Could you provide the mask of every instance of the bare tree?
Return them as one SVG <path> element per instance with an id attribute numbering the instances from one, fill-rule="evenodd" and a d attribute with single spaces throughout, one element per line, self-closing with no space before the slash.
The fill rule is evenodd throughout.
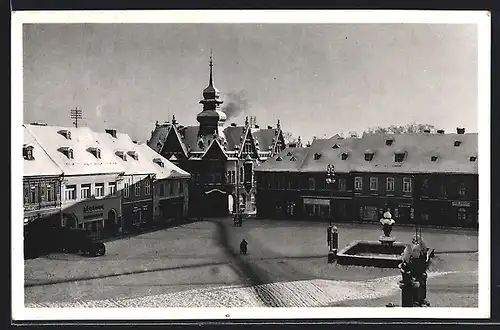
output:
<path id="1" fill-rule="evenodd" d="M 414 122 L 404 125 L 390 125 L 386 127 L 377 126 L 368 128 L 364 133 L 372 134 L 377 133 L 403 134 L 409 134 L 422 133 L 427 130 L 434 130 L 436 126 L 429 124 L 418 124 Z"/>
<path id="2" fill-rule="evenodd" d="M 283 132 L 283 136 L 287 144 L 288 143 L 293 143 L 297 142 L 297 138 L 292 135 L 292 133 L 288 132 Z"/>

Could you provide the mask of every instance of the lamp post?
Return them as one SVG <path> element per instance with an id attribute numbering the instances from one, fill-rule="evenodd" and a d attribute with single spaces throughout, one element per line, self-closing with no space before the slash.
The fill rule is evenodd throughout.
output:
<path id="1" fill-rule="evenodd" d="M 333 263 L 336 257 L 338 249 L 338 230 L 336 226 L 332 226 L 332 213 L 331 208 L 332 190 L 332 186 L 336 181 L 334 169 L 334 165 L 328 163 L 326 170 L 326 184 L 329 189 L 329 225 L 327 231 L 327 240 L 329 248 L 328 259 L 328 263 Z"/>

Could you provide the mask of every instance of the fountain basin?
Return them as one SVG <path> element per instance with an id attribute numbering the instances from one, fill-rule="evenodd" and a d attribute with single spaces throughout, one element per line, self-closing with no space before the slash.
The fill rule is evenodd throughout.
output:
<path id="1" fill-rule="evenodd" d="M 351 265 L 368 266 L 386 268 L 398 268 L 398 267 L 402 260 L 402 254 L 406 246 L 405 243 L 395 241 L 388 244 L 383 241 L 369 241 L 359 240 L 352 242 L 337 254 L 337 263 L 343 265 Z"/>

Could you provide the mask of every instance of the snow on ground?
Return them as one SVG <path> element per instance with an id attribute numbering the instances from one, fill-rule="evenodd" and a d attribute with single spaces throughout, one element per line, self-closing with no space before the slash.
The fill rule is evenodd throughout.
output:
<path id="1" fill-rule="evenodd" d="M 190 290 L 168 294 L 163 294 L 127 299 L 113 299 L 93 301 L 58 302 L 26 304 L 28 308 L 47 307 L 83 307 L 96 308 L 111 307 L 158 308 L 179 307 L 183 308 L 198 307 L 210 308 L 215 307 L 265 307 L 264 303 L 258 298 L 257 291 L 266 291 L 272 294 L 279 303 L 279 307 L 316 307 L 330 305 L 344 301 L 365 300 L 375 299 L 390 296 L 398 293 L 399 289 L 397 284 L 401 276 L 389 276 L 372 280 L 355 282 L 349 281 L 317 280 L 286 282 L 280 282 L 255 286 L 248 286 L 236 285 L 205 289 Z M 431 272 L 429 276 L 429 283 L 435 277 L 445 276 L 457 272 Z"/>

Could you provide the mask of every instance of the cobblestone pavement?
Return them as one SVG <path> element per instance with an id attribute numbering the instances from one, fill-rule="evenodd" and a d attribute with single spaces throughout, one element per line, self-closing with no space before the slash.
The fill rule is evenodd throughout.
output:
<path id="1" fill-rule="evenodd" d="M 189 224 L 108 243 L 108 255 L 98 258 L 87 258 L 65 255 L 54 255 L 25 262 L 25 302 L 30 306 L 53 306 L 62 302 L 74 306 L 137 306 L 146 307 L 158 304 L 165 307 L 262 306 L 310 306 L 351 304 L 380 306 L 385 299 L 399 301 L 396 283 L 399 273 L 397 269 L 386 269 L 326 264 L 326 224 L 318 223 L 260 220 L 249 220 L 241 227 L 233 227 L 231 219 L 215 219 L 210 221 Z M 467 274 L 467 299 L 458 296 L 450 301 L 440 299 L 446 307 L 461 306 L 466 300 L 470 306 L 477 298 L 477 231 L 423 229 L 423 237 L 439 253 L 430 269 L 453 284 L 439 287 L 440 292 L 452 291 L 466 280 L 444 274 L 451 272 Z M 381 234 L 380 226 L 360 225 L 339 225 L 340 248 L 355 239 L 377 239 Z M 395 228 L 394 235 L 404 241 L 413 235 L 413 228 Z M 238 254 L 239 243 L 243 237 L 249 242 L 249 254 L 243 257 Z"/>
<path id="2" fill-rule="evenodd" d="M 98 301 L 77 301 L 69 303 L 42 303 L 28 304 L 28 307 L 137 307 L 146 308 L 169 307 L 265 307 L 266 303 L 255 294 L 256 290 L 266 291 L 278 301 L 277 307 L 316 307 L 336 305 L 341 305 L 344 301 L 371 300 L 395 295 L 399 290 L 397 283 L 399 276 L 391 276 L 372 280 L 355 282 L 349 281 L 313 280 L 289 282 L 280 282 L 260 285 L 256 287 L 242 286 L 230 286 L 207 289 L 190 290 L 169 294 L 153 295 L 139 298 L 125 299 L 110 299 Z M 429 274 L 429 279 L 455 274 L 452 272 L 438 272 Z"/>

